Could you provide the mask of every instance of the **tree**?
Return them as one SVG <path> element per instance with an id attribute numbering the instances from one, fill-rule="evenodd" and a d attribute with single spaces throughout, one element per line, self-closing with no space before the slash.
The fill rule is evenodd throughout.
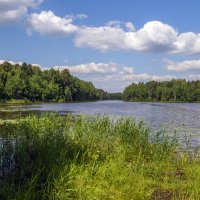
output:
<path id="1" fill-rule="evenodd" d="M 21 64 L 12 64 L 8 62 L 4 62 L 3 64 L 0 64 L 0 96 L 1 100 L 13 98 L 14 99 L 28 99 L 32 101 L 59 101 L 63 102 L 68 101 L 79 101 L 92 100 L 105 99 L 109 98 L 109 94 L 104 91 L 99 92 L 99 91 L 91 82 L 83 81 L 71 75 L 67 69 L 61 70 L 50 69 L 48 70 L 43 70 L 39 67 L 24 63 L 20 65 Z"/>
<path id="2" fill-rule="evenodd" d="M 65 101 L 68 102 L 70 101 L 71 103 L 72 99 L 72 94 L 70 88 L 67 86 L 66 85 L 64 92 Z"/>
<path id="3" fill-rule="evenodd" d="M 27 90 L 25 82 L 19 75 L 15 75 L 17 76 L 11 76 L 6 83 L 6 90 L 9 97 L 15 99 L 24 99 L 27 95 Z"/>
<path id="4" fill-rule="evenodd" d="M 59 93 L 59 89 L 58 85 L 53 82 L 50 83 L 46 82 L 44 91 L 43 96 L 43 100 L 46 101 L 56 101 L 57 98 Z"/>
<path id="5" fill-rule="evenodd" d="M 192 81 L 192 82 L 180 79 L 175 80 L 174 78 L 173 80 L 160 82 L 152 81 L 145 83 L 140 83 L 136 84 L 134 83 L 125 88 L 124 92 L 123 93 L 123 99 L 127 101 L 175 101 L 173 102 L 180 101 L 186 101 L 191 102 L 200 101 L 200 81 Z"/>

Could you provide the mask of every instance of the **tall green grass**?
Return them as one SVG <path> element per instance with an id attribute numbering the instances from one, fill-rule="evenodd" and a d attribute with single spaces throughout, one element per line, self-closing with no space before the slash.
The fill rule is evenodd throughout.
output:
<path id="1" fill-rule="evenodd" d="M 111 199 L 115 200 L 132 199 L 136 200 L 157 199 L 200 199 L 200 168 L 198 152 L 191 154 L 184 151 L 180 151 L 180 146 L 175 138 L 168 138 L 163 132 L 151 133 L 142 122 L 136 123 L 134 119 L 130 118 L 126 118 L 115 121 L 107 117 L 93 116 L 89 117 L 79 116 L 70 116 L 62 117 L 50 114 L 47 114 L 40 117 L 31 117 L 19 120 L 14 123 L 6 122 L 0 125 L 0 180 L 1 184 L 0 191 L 0 199 L 8 199 L 25 200 L 40 199 L 44 200 L 91 199 L 98 200 Z"/>

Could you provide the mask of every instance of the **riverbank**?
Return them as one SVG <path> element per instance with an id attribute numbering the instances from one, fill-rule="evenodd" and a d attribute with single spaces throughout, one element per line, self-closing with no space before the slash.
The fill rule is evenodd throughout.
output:
<path id="1" fill-rule="evenodd" d="M 200 101 L 196 101 L 192 102 L 188 101 L 172 101 L 174 100 L 168 101 L 160 101 L 148 100 L 150 101 L 146 100 L 145 101 L 139 100 L 122 100 L 125 102 L 130 102 L 145 103 L 200 103 Z"/>
<path id="2" fill-rule="evenodd" d="M 15 100 L 17 99 L 12 99 L 10 100 L 0 101 L 0 104 L 14 104 L 12 105 L 17 104 L 15 105 L 20 104 L 35 104 L 50 103 L 76 103 L 81 102 L 79 103 L 86 102 L 94 102 L 99 100 L 89 100 L 73 101 L 66 101 L 68 102 L 60 101 L 34 101 L 21 99 Z"/>
<path id="3" fill-rule="evenodd" d="M 1 99 L 0 104 L 21 104 L 34 103 L 29 100 L 17 99 L 19 100 L 13 99 L 9 99 L 11 100 L 2 100 Z"/>
<path id="4" fill-rule="evenodd" d="M 60 101 L 33 101 L 20 99 L 16 100 L 17 99 L 12 99 L 10 100 L 0 101 L 0 105 L 13 105 L 28 104 L 39 104 L 52 103 L 50 104 L 55 103 L 53 104 L 62 103 L 84 103 L 91 102 L 106 101 L 121 101 L 123 100 L 113 99 L 108 99 L 98 100 L 100 99 L 93 100 L 89 100 L 73 101 L 66 101 L 68 102 Z"/>
<path id="5" fill-rule="evenodd" d="M 162 199 L 200 199 L 200 167 L 198 153 L 195 152 L 191 155 L 188 151 L 184 151 L 180 149 L 182 145 L 178 144 L 176 138 L 169 138 L 162 132 L 157 132 L 153 136 L 143 123 L 136 123 L 132 118 L 120 119 L 114 123 L 110 118 L 95 116 L 88 117 L 80 116 L 73 116 L 69 115 L 65 118 L 53 115 L 48 115 L 39 117 L 31 117 L 19 120 L 14 123 L 4 122 L 1 126 L 1 173 L 0 171 L 2 187 L 0 189 L 0 195 L 1 199 L 97 199 Z"/>
<path id="6" fill-rule="evenodd" d="M 0 104 L 28 104 L 32 103 L 30 104 L 36 103 L 34 104 L 49 103 L 78 103 L 89 102 L 106 101 L 119 101 L 130 102 L 134 102 L 151 103 L 200 103 L 200 101 L 191 102 L 187 101 L 152 101 L 154 100 L 150 101 L 139 101 L 133 100 L 135 101 L 129 100 L 125 100 L 113 99 L 97 100 L 96 100 L 74 101 L 70 102 L 72 101 L 65 102 L 61 101 L 60 102 L 52 101 L 53 102 L 49 101 L 45 102 L 46 101 L 36 101 L 24 100 L 20 99 L 22 100 L 16 100 L 12 99 L 14 100 L 0 101 Z"/>

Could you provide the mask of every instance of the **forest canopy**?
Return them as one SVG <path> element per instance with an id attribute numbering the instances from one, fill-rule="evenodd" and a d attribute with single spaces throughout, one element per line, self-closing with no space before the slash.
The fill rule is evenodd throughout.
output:
<path id="1" fill-rule="evenodd" d="M 16 64 L 12 64 L 8 62 L 4 62 L 3 64 L 0 64 L 0 100 L 2 101 L 12 99 L 23 99 L 33 101 L 56 102 L 62 102 L 83 101 L 102 100 L 106 99 L 115 98 L 114 96 L 108 93 L 101 89 L 97 89 L 91 82 L 84 81 L 71 75 L 67 69 L 62 70 L 58 70 L 52 69 L 43 70 L 39 67 L 24 63 L 22 65 Z"/>
<path id="2" fill-rule="evenodd" d="M 60 70 L 51 68 L 51 69 L 42 70 L 39 66 L 30 65 L 25 63 L 21 64 L 12 64 L 8 62 L 0 63 L 0 101 L 4 101 L 12 99 L 20 100 L 19 99 L 34 101 L 53 102 L 64 102 L 83 101 L 106 100 L 122 100 L 122 93 L 109 93 L 101 89 L 97 89 L 91 82 L 84 81 L 70 74 L 68 69 Z M 128 101 L 142 101 L 187 102 L 200 102 L 200 80 L 192 81 L 187 81 L 183 79 L 172 80 L 159 82 L 157 81 L 150 81 L 146 83 L 141 82 L 139 83 L 133 83 L 125 88 L 123 92 L 123 100 Z"/>
<path id="3" fill-rule="evenodd" d="M 196 102 L 200 101 L 200 82 L 199 80 L 193 81 L 187 81 L 183 79 L 178 79 L 176 80 L 166 81 L 160 82 L 154 81 L 150 81 L 146 83 L 141 82 L 137 84 L 133 83 L 127 87 L 125 89 L 123 93 L 123 99 L 126 101 L 160 101 L 181 102 Z"/>

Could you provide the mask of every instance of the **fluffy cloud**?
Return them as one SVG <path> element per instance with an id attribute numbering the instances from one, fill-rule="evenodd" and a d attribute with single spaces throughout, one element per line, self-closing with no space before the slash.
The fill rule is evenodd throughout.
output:
<path id="1" fill-rule="evenodd" d="M 135 30 L 134 26 L 131 22 L 123 23 L 119 21 L 111 21 L 104 26 L 96 27 L 87 27 L 87 26 L 80 28 L 78 33 L 75 39 L 75 45 L 78 47 L 89 47 L 103 51 L 123 50 L 127 51 L 150 52 L 165 52 L 175 54 L 180 53 L 193 54 L 200 53 L 200 33 L 196 34 L 192 32 L 180 33 L 180 34 L 171 26 L 167 24 L 163 23 L 159 21 L 153 21 L 147 22 L 140 30 Z"/>
<path id="2" fill-rule="evenodd" d="M 200 33 L 196 34 L 192 32 L 186 32 L 188 33 L 183 33 L 178 36 L 176 42 L 174 43 L 176 47 L 173 51 L 172 49 L 172 53 L 181 53 L 192 54 L 196 54 L 200 53 Z"/>
<path id="3" fill-rule="evenodd" d="M 178 33 L 178 31 L 168 24 L 157 21 L 150 21 L 145 24 L 140 29 L 136 30 L 132 22 L 111 21 L 102 26 L 97 27 L 93 26 L 82 26 L 73 24 L 75 19 L 84 19 L 88 16 L 81 14 L 74 16 L 67 16 L 63 17 L 57 16 L 51 11 L 43 11 L 39 13 L 34 13 L 27 15 L 28 8 L 37 6 L 44 0 L 20 0 L 16 1 L 12 0 L 0 0 L 0 24 L 17 21 L 26 16 L 27 16 L 27 31 L 30 35 L 33 32 L 37 32 L 43 35 L 61 35 L 65 36 L 71 33 L 75 33 L 75 45 L 80 48 L 83 47 L 88 47 L 104 51 L 114 51 L 118 50 L 123 51 L 152 52 L 165 52 L 174 54 L 181 53 L 193 54 L 200 53 L 200 33 L 187 32 L 183 33 Z"/>
<path id="4" fill-rule="evenodd" d="M 20 61 L 18 61 L 18 62 L 6 60 L 0 60 L 0 64 L 4 64 L 2 63 L 7 62 L 13 65 L 17 65 L 15 64 L 21 65 L 24 63 Z M 38 64 L 31 64 L 32 66 L 36 66 L 41 68 L 42 67 Z"/>
<path id="5" fill-rule="evenodd" d="M 35 13 L 31 14 L 27 21 L 28 25 L 28 33 L 30 34 L 33 32 L 38 32 L 43 35 L 68 35 L 68 34 L 76 32 L 78 29 L 78 27 L 72 24 L 75 17 L 73 16 L 67 16 L 62 18 L 57 16 L 51 11 L 43 11 L 40 13 Z M 78 18 L 82 18 L 86 16 L 84 15 L 79 15 L 80 17 Z"/>
<path id="6" fill-rule="evenodd" d="M 131 22 L 127 22 L 126 24 L 125 22 L 125 26 L 128 30 L 132 31 L 135 31 L 135 27 L 134 26 Z"/>
<path id="7" fill-rule="evenodd" d="M 115 27 L 120 28 L 122 24 L 122 22 L 117 20 L 113 20 L 115 21 L 110 21 L 106 23 L 106 26 L 113 27 Z"/>
<path id="8" fill-rule="evenodd" d="M 185 61 L 179 62 L 167 61 L 166 69 L 172 71 L 180 71 L 178 72 L 183 71 L 196 70 L 200 70 L 200 60 L 187 60 Z"/>
<path id="9" fill-rule="evenodd" d="M 189 74 L 189 79 L 194 80 L 200 80 L 200 75 L 198 74 L 194 75 L 196 74 L 191 74 L 190 76 Z"/>
<path id="10" fill-rule="evenodd" d="M 87 80 L 89 80 L 91 81 L 97 86 L 113 92 L 121 91 L 128 85 L 134 82 L 134 83 L 143 82 L 147 82 L 152 80 L 159 81 L 166 81 L 174 79 L 178 78 L 177 77 L 173 75 L 155 75 L 144 73 L 135 73 L 133 70 L 132 72 L 130 71 L 128 72 L 124 71 L 124 68 L 118 70 L 118 73 L 106 74 L 108 75 L 102 76 L 97 76 L 87 77 L 86 81 Z M 190 77 L 187 79 L 196 79 L 196 77 Z M 80 77 L 83 78 L 84 80 L 84 77 Z"/>
<path id="11" fill-rule="evenodd" d="M 132 67 L 123 67 L 123 70 L 124 72 L 132 74 L 134 72 L 134 68 Z"/>
<path id="12" fill-rule="evenodd" d="M 38 6 L 40 4 L 44 1 L 42 0 L 0 0 L 0 25 L 2 25 L 17 22 L 27 15 L 28 11 L 29 8 Z"/>
<path id="13" fill-rule="evenodd" d="M 143 28 L 142 28 L 137 31 L 133 31 L 135 30 L 133 24 L 129 22 L 125 24 L 125 27 L 129 29 L 126 32 L 123 27 L 119 26 L 114 26 L 109 23 L 105 26 L 97 27 L 84 27 L 80 29 L 76 37 L 75 42 L 76 46 L 81 47 L 90 47 L 104 51 L 111 50 L 119 50 L 142 51 L 169 51 L 175 48 L 175 44 L 177 37 L 177 33 L 172 27 L 167 24 L 163 24 L 162 22 L 156 21 L 152 21 L 145 24 Z"/>
<path id="14" fill-rule="evenodd" d="M 133 70 L 133 68 L 129 67 L 125 67 L 121 70 L 119 70 L 119 66 L 115 63 L 112 62 L 108 63 L 95 63 L 91 62 L 93 63 L 89 63 L 72 66 L 55 66 L 54 69 L 60 69 L 58 70 L 68 69 L 71 73 L 76 74 L 111 74 L 120 73 L 126 71 L 132 72 Z"/>
<path id="15" fill-rule="evenodd" d="M 108 21 L 110 22 L 106 23 L 106 27 L 112 27 L 119 28 L 123 27 L 130 31 L 135 31 L 135 29 L 134 25 L 130 22 L 123 22 L 116 20 L 112 21 Z"/>
<path id="16" fill-rule="evenodd" d="M 137 83 L 138 82 L 145 82 L 153 80 L 158 81 L 164 81 L 171 80 L 175 78 L 176 78 L 176 76 L 168 75 L 153 75 L 145 73 L 140 74 L 136 74 L 132 73 L 134 74 L 125 74 L 122 76 L 118 74 L 109 75 L 105 76 L 103 80 L 106 81 L 120 81 L 133 82 Z"/>
<path id="17" fill-rule="evenodd" d="M 75 45 L 80 48 L 84 47 L 88 47 L 104 51 L 126 51 L 149 52 L 162 52 L 176 54 L 196 54 L 200 53 L 200 33 L 186 32 L 182 33 L 178 33 L 178 31 L 167 23 L 163 23 L 159 21 L 150 21 L 144 24 L 140 29 L 136 30 L 132 22 L 111 21 L 102 26 L 94 27 L 96 26 L 82 26 L 73 24 L 75 19 L 84 19 L 88 16 L 81 14 L 74 16 L 67 16 L 63 17 L 57 16 L 51 11 L 43 11 L 39 13 L 34 13 L 30 14 L 29 8 L 34 8 L 41 4 L 45 0 L 0 0 L 0 25 L 16 22 L 26 17 L 27 21 L 27 31 L 30 35 L 33 32 L 37 32 L 43 35 L 61 35 L 65 36 L 71 33 L 75 33 Z"/>
<path id="18" fill-rule="evenodd" d="M 17 65 L 16 64 L 22 65 L 24 63 L 22 62 L 17 62 L 4 60 L 0 60 L 0 64 L 4 64 L 2 63 L 7 62 L 13 65 Z"/>
<path id="19" fill-rule="evenodd" d="M 91 63 L 83 64 L 72 66 L 55 66 L 54 69 L 60 69 L 58 70 L 68 69 L 72 74 L 77 75 L 81 75 L 82 78 L 86 77 L 86 79 L 91 78 L 91 81 L 104 82 L 114 81 L 121 82 L 138 82 L 142 81 L 144 82 L 152 80 L 161 81 L 166 80 L 170 80 L 177 77 L 169 75 L 160 75 L 162 76 L 156 75 L 151 75 L 146 73 L 140 74 L 135 73 L 133 67 L 119 65 L 115 63 L 111 62 L 109 63 Z"/>
<path id="20" fill-rule="evenodd" d="M 78 47 L 90 47 L 104 51 L 122 49 L 127 46 L 125 43 L 124 38 L 124 34 L 125 34 L 122 29 L 117 27 L 112 27 L 106 26 L 104 27 L 85 27 L 79 30 L 75 40 L 75 45 Z"/>

